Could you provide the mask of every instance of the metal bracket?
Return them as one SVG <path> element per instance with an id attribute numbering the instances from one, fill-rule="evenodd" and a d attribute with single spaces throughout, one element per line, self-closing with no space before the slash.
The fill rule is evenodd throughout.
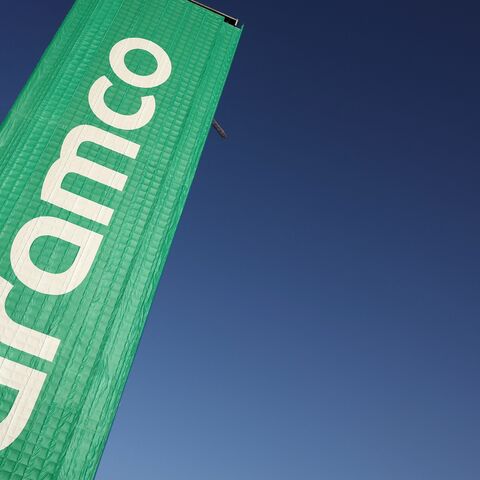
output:
<path id="1" fill-rule="evenodd" d="M 236 27 L 238 27 L 239 23 L 239 20 L 235 18 L 225 14 L 213 8 L 203 4 L 195 0 L 189 0 L 190 2 L 195 4 L 206 9 L 219 15 L 223 17 L 225 22 Z"/>
<path id="2" fill-rule="evenodd" d="M 222 139 L 226 140 L 228 137 L 225 131 L 222 127 L 218 122 L 218 121 L 214 119 L 212 123 L 212 126 L 216 131 Z"/>

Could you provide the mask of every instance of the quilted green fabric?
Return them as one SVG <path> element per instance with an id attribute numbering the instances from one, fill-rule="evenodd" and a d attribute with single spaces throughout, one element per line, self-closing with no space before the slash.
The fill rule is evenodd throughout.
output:
<path id="1" fill-rule="evenodd" d="M 184 0 L 78 0 L 0 129 L 0 479 L 44 479 L 87 480 L 93 478 L 114 417 L 166 257 L 242 31 L 224 21 L 224 17 Z"/>

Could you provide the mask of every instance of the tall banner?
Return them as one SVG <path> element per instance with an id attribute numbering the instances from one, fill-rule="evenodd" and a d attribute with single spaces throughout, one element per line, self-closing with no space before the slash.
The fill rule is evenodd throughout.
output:
<path id="1" fill-rule="evenodd" d="M 78 0 L 54 39 L 0 129 L 0 479 L 42 479 L 85 480 L 93 479 L 124 387 L 165 260 L 197 166 L 241 32 L 229 18 L 187 0 Z"/>

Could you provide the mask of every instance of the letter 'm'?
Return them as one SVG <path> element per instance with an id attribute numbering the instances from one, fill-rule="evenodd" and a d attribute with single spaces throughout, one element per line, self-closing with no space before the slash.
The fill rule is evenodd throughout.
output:
<path id="1" fill-rule="evenodd" d="M 117 190 L 122 191 L 128 178 L 126 175 L 78 156 L 78 151 L 81 145 L 86 142 L 91 142 L 133 159 L 137 158 L 140 146 L 123 138 L 93 126 L 81 125 L 72 129 L 65 138 L 61 148 L 60 158 L 50 167 L 42 186 L 41 199 L 52 204 L 104 225 L 108 225 L 113 214 L 113 209 L 66 190 L 62 188 L 62 183 L 66 175 L 70 173 L 78 174 Z"/>
<path id="2" fill-rule="evenodd" d="M 11 283 L 0 277 L 0 342 L 6 345 L 46 360 L 53 361 L 60 343 L 60 339 L 47 335 L 14 322 L 8 315 L 6 311 L 6 301 L 9 294 L 13 287 Z"/>
<path id="3" fill-rule="evenodd" d="M 31 415 L 46 378 L 46 374 L 9 360 L 0 356 L 0 384 L 18 391 L 16 398 L 8 414 L 0 424 L 0 450 L 5 449 L 17 439 L 24 429 Z"/>
<path id="4" fill-rule="evenodd" d="M 89 92 L 89 104 L 94 114 L 104 123 L 113 127 L 124 130 L 135 130 L 143 127 L 149 123 L 155 112 L 156 105 L 154 96 L 145 96 L 141 97 L 141 107 L 136 113 L 128 115 L 118 113 L 108 107 L 105 102 L 105 93 L 113 84 L 106 76 L 102 76 L 93 84 Z"/>
<path id="5" fill-rule="evenodd" d="M 99 234 L 59 218 L 45 216 L 36 218 L 26 223 L 17 234 L 13 242 L 10 254 L 11 264 L 14 272 L 20 281 L 28 287 L 38 292 L 50 295 L 61 295 L 72 291 L 81 284 L 89 272 L 101 243 L 103 237 Z M 32 261 L 30 257 L 30 249 L 35 240 L 43 236 L 54 237 L 80 247 L 73 263 L 64 273 L 51 273 L 38 268 Z"/>
<path id="6" fill-rule="evenodd" d="M 128 38 L 120 41 L 114 45 L 110 53 L 110 65 L 117 76 L 126 83 L 133 86 L 141 88 L 152 88 L 160 85 L 167 81 L 171 74 L 172 68 L 171 62 L 167 53 L 158 45 L 152 41 L 140 38 Z M 125 60 L 126 54 L 133 50 L 142 50 L 152 55 L 156 59 L 157 67 L 153 74 L 145 75 L 134 74 L 126 65 Z"/>

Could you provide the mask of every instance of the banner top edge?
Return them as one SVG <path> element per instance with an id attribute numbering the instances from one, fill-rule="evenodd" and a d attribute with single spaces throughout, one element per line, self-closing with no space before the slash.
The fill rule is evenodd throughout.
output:
<path id="1" fill-rule="evenodd" d="M 239 28 L 239 19 L 236 18 L 226 14 L 209 6 L 202 3 L 196 0 L 187 0 L 190 2 L 208 10 L 219 15 L 223 17 L 225 22 L 235 27 Z"/>

